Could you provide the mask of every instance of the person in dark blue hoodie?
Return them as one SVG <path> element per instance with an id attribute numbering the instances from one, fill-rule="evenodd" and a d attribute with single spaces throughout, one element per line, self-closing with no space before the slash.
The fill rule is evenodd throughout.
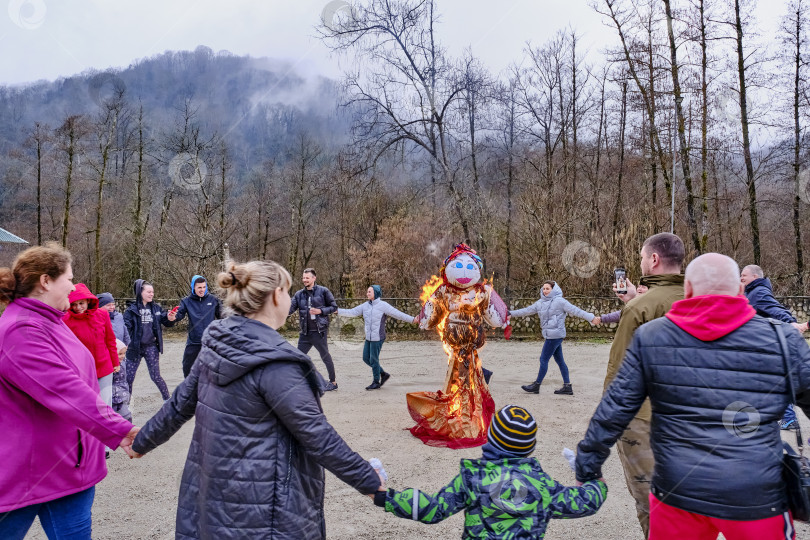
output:
<path id="1" fill-rule="evenodd" d="M 209 294 L 206 278 L 200 275 L 193 275 L 191 282 L 191 294 L 182 300 L 176 313 L 176 321 L 181 321 L 188 315 L 189 320 L 188 327 L 188 336 L 182 362 L 184 377 L 188 376 L 202 346 L 201 342 L 203 333 L 208 326 L 213 320 L 222 318 L 220 301 L 214 295 Z"/>
<path id="2" fill-rule="evenodd" d="M 161 306 L 154 301 L 154 288 L 152 284 L 142 279 L 137 279 L 134 283 L 135 301 L 124 311 L 124 322 L 131 339 L 126 355 L 127 363 L 127 382 L 131 394 L 133 384 L 141 359 L 145 357 L 150 377 L 159 389 L 164 400 L 169 399 L 170 395 L 166 384 L 160 375 L 159 364 L 159 354 L 163 354 L 162 326 L 173 327 L 175 319 L 175 314 L 162 310 Z"/>

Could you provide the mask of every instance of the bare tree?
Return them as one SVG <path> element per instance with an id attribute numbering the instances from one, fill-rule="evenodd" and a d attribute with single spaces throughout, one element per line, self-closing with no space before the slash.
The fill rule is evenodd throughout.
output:
<path id="1" fill-rule="evenodd" d="M 65 154 L 67 159 L 64 189 L 64 205 L 61 243 L 63 247 L 67 247 L 69 232 L 71 205 L 71 199 L 74 187 L 74 170 L 76 158 L 81 151 L 81 144 L 87 132 L 84 118 L 80 115 L 73 115 L 67 117 L 63 123 L 56 131 L 56 135 L 59 142 L 59 150 Z"/>
<path id="2" fill-rule="evenodd" d="M 361 116 L 354 125 L 358 141 L 370 147 L 372 164 L 389 150 L 404 145 L 407 149 L 416 148 L 428 155 L 431 171 L 437 170 L 451 198 L 451 203 L 466 241 L 472 239 L 465 190 L 458 185 L 454 176 L 452 159 L 455 141 L 448 116 L 456 100 L 460 99 L 463 89 L 452 65 L 438 41 L 435 30 L 438 19 L 433 0 L 406 1 L 370 0 L 368 4 L 356 5 L 344 19 L 326 22 L 318 29 L 324 41 L 334 52 L 353 52 L 357 62 L 364 64 L 365 74 L 347 73 L 346 86 L 350 97 L 348 103 L 357 108 Z"/>
<path id="3" fill-rule="evenodd" d="M 146 189 L 146 171 L 147 143 L 145 132 L 146 128 L 145 124 L 143 103 L 139 107 L 136 131 L 137 137 L 136 153 L 137 157 L 137 171 L 135 179 L 135 188 L 134 205 L 132 211 L 133 248 L 131 262 L 131 273 L 128 277 L 132 278 L 143 275 L 142 252 L 143 241 L 149 218 L 149 212 L 145 209 L 144 197 Z"/>
<path id="4" fill-rule="evenodd" d="M 654 16 L 653 5 L 648 0 L 646 4 L 647 11 L 646 16 L 641 15 L 637 7 L 627 8 L 622 0 L 604 0 L 603 4 L 593 1 L 592 5 L 597 12 L 606 16 L 610 19 L 617 31 L 621 46 L 619 54 L 627 64 L 628 70 L 640 94 L 647 116 L 650 132 L 650 140 L 653 151 L 650 159 L 658 158 L 665 184 L 667 198 L 671 196 L 672 187 L 656 118 L 657 112 L 655 84 L 653 32 Z M 646 50 L 647 57 L 646 63 L 638 53 L 644 50 L 628 37 L 627 30 L 635 24 L 641 25 L 645 30 L 648 36 L 648 44 Z M 639 73 L 639 67 L 644 68 L 645 64 L 649 72 L 649 79 L 648 84 L 644 84 Z"/>
<path id="5" fill-rule="evenodd" d="M 807 106 L 805 96 L 808 89 L 804 73 L 806 65 L 807 43 L 806 33 L 808 5 L 805 0 L 791 0 L 788 9 L 788 14 L 783 18 L 781 27 L 782 41 L 789 59 L 792 82 L 791 94 L 793 123 L 793 158 L 792 167 L 794 191 L 792 217 L 795 241 L 795 250 L 797 281 L 799 288 L 803 289 L 804 279 L 804 271 L 800 213 L 801 193 L 802 188 L 800 176 L 801 163 L 800 159 L 803 132 L 801 121 L 803 112 Z"/>
<path id="6" fill-rule="evenodd" d="M 316 237 L 317 231 L 313 217 L 319 202 L 316 193 L 317 181 L 316 177 L 318 160 L 323 156 L 323 149 L 315 143 L 309 134 L 302 132 L 296 136 L 295 144 L 290 150 L 291 161 L 288 173 L 290 200 L 290 229 L 293 233 L 289 248 L 288 269 L 295 275 L 306 266 L 313 253 L 313 245 L 317 244 Z"/>
<path id="7" fill-rule="evenodd" d="M 663 0 L 666 16 L 670 52 L 671 68 L 677 128 L 681 166 L 687 194 L 687 209 L 688 227 L 692 238 L 693 246 L 697 253 L 701 254 L 701 246 L 694 209 L 694 200 L 690 162 L 690 149 L 686 136 L 686 126 L 682 104 L 683 99 L 680 80 L 676 40 L 673 28 L 673 20 L 671 4 L 671 0 Z"/>
<path id="8" fill-rule="evenodd" d="M 103 211 L 103 194 L 112 155 L 116 150 L 119 120 L 125 112 L 124 87 L 115 88 L 114 94 L 111 98 L 102 102 L 101 106 L 102 110 L 95 123 L 95 131 L 97 139 L 98 161 L 90 159 L 90 164 L 97 174 L 96 218 L 95 222 L 92 279 L 93 290 L 101 290 L 103 274 L 101 251 L 102 223 Z"/>
<path id="9" fill-rule="evenodd" d="M 36 215 L 37 245 L 42 245 L 42 217 L 43 205 L 42 201 L 43 179 L 43 151 L 44 147 L 51 139 L 51 131 L 50 127 L 37 121 L 26 142 L 35 147 L 36 157 Z"/>
<path id="10" fill-rule="evenodd" d="M 739 96 L 741 120 L 743 155 L 745 166 L 746 181 L 748 196 L 751 239 L 753 250 L 754 264 L 759 265 L 761 260 L 760 230 L 757 203 L 757 195 L 753 162 L 751 152 L 749 129 L 748 90 L 746 82 L 746 53 L 744 49 L 745 39 L 742 10 L 740 0 L 734 0 L 734 20 L 733 25 L 735 33 L 735 50 L 737 57 L 737 72 L 739 87 Z"/>

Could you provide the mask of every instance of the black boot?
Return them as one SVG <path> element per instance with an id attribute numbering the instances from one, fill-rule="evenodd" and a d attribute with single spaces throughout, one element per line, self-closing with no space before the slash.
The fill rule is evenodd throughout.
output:
<path id="1" fill-rule="evenodd" d="M 530 393 L 539 394 L 539 389 L 541 385 L 542 384 L 536 381 L 528 385 L 522 385 L 521 388 L 526 392 Z"/>
<path id="2" fill-rule="evenodd" d="M 380 386 L 383 386 L 388 380 L 391 376 L 389 373 L 382 371 L 384 372 L 381 372 Z"/>
<path id="3" fill-rule="evenodd" d="M 563 383 L 562 387 L 554 391 L 554 394 L 571 395 L 573 395 L 572 383 Z"/>

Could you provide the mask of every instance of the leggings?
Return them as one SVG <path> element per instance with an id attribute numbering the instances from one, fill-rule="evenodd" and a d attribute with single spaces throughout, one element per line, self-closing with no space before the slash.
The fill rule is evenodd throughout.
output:
<path id="1" fill-rule="evenodd" d="M 553 356 L 560 369 L 563 378 L 563 382 L 567 384 L 570 383 L 568 369 L 563 357 L 562 347 L 563 338 L 546 339 L 543 346 L 540 357 L 540 367 L 536 381 L 541 384 L 547 372 L 550 358 Z"/>
<path id="2" fill-rule="evenodd" d="M 170 395 L 166 384 L 160 374 L 159 363 L 159 352 L 157 346 L 153 344 L 141 348 L 141 355 L 136 358 L 129 358 L 127 361 L 127 381 L 131 394 L 135 377 L 142 358 L 145 358 L 147 367 L 150 377 L 158 388 L 164 401 L 169 399 Z"/>

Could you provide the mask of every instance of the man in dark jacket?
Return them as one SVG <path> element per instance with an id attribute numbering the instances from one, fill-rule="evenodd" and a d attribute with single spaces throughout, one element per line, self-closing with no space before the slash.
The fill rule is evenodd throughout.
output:
<path id="1" fill-rule="evenodd" d="M 674 302 L 683 298 L 683 275 L 681 271 L 684 258 L 684 244 L 678 236 L 668 233 L 660 233 L 646 239 L 640 252 L 642 277 L 639 283 L 649 288 L 643 295 L 636 295 L 636 287 L 628 281 L 628 292 L 619 296 L 625 303 L 611 348 L 604 386 L 608 387 L 618 372 L 635 331 L 644 323 L 664 316 Z M 616 446 L 624 471 L 627 486 L 636 503 L 637 516 L 646 538 L 649 530 L 649 488 L 654 466 L 654 460 L 650 442 L 650 403 L 644 403 Z"/>
<path id="2" fill-rule="evenodd" d="M 757 314 L 763 317 L 775 319 L 790 324 L 802 332 L 807 330 L 807 324 L 799 324 L 788 308 L 777 301 L 772 293 L 772 285 L 769 278 L 765 277 L 762 268 L 756 265 L 748 265 L 741 271 L 741 282 L 744 286 L 744 293 L 752 307 L 756 310 Z"/>
<path id="3" fill-rule="evenodd" d="M 777 421 L 792 398 L 787 384 L 785 362 L 793 376 L 797 401 L 807 415 L 810 411 L 810 348 L 798 333 L 782 326 L 787 346 L 784 356 L 775 326 L 756 314 L 743 295 L 736 262 L 723 255 L 712 253 L 699 256 L 687 267 L 684 288 L 685 299 L 674 304 L 666 316 L 642 325 L 635 333 L 619 372 L 593 415 L 583 441 L 579 445 L 575 473 L 580 482 L 601 477 L 601 467 L 614 444 L 649 396 L 652 406 L 652 439 L 655 462 L 650 499 L 650 536 L 658 539 L 713 538 L 722 532 L 726 538 L 793 538 L 782 476 L 782 442 Z"/>
<path id="4" fill-rule="evenodd" d="M 296 292 L 292 299 L 290 314 L 298 311 L 299 315 L 300 334 L 297 348 L 306 355 L 313 346 L 317 350 L 327 369 L 329 381 L 324 387 L 325 392 L 338 389 L 333 361 L 328 349 L 327 336 L 328 338 L 329 315 L 336 312 L 338 308 L 333 295 L 328 288 L 316 285 L 316 271 L 312 268 L 308 268 L 303 271 L 302 281 L 306 287 Z"/>
<path id="5" fill-rule="evenodd" d="M 203 332 L 213 320 L 221 318 L 221 309 L 219 300 L 213 295 L 209 294 L 206 279 L 200 275 L 194 275 L 191 281 L 191 294 L 182 300 L 176 313 L 176 321 L 182 321 L 187 314 L 189 318 L 187 341 L 182 362 L 184 377 L 188 377 L 192 366 L 200 351 Z"/>
<path id="6" fill-rule="evenodd" d="M 799 324 L 788 308 L 777 301 L 772 293 L 772 285 L 769 279 L 765 277 L 762 268 L 757 265 L 748 265 L 741 271 L 741 281 L 744 286 L 744 293 L 752 307 L 756 310 L 757 314 L 763 317 L 775 319 L 790 324 L 800 332 L 807 331 L 807 324 Z M 783 418 L 780 422 L 780 428 L 787 430 L 798 428 L 798 421 L 793 408 L 790 404 L 785 411 Z"/>

